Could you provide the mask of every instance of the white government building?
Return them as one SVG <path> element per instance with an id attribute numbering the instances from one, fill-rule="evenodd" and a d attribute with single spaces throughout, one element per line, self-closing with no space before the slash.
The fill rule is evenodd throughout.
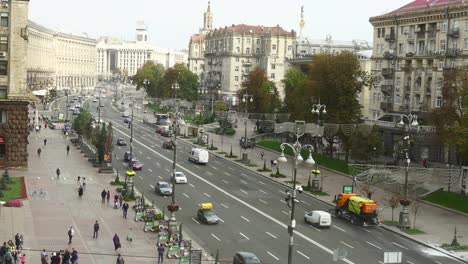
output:
<path id="1" fill-rule="evenodd" d="M 174 64 L 179 63 L 187 64 L 188 58 L 188 53 L 183 51 L 175 51 L 170 49 L 160 48 L 148 43 L 148 30 L 146 25 L 138 21 L 136 31 L 136 41 L 125 41 L 120 39 L 108 37 L 102 37 L 98 39 L 97 48 L 97 75 L 100 80 L 106 80 L 111 78 L 116 70 L 116 69 L 120 70 L 123 76 L 126 77 L 135 75 L 138 69 L 147 61 L 152 61 L 157 64 L 162 64 L 165 68 L 172 67 Z"/>

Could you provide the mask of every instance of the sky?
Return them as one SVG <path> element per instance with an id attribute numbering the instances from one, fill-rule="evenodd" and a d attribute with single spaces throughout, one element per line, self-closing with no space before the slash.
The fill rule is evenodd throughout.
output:
<path id="1" fill-rule="evenodd" d="M 206 10 L 209 0 L 66 0 L 31 0 L 29 7 L 29 19 L 50 29 L 79 35 L 84 33 L 93 38 L 97 38 L 101 36 L 111 36 L 131 40 L 135 40 L 135 32 L 136 22 L 143 20 L 149 29 L 149 42 L 160 47 L 176 49 L 188 49 L 188 43 L 191 35 L 197 33 L 203 24 L 203 14 Z M 351 40 L 356 39 L 372 41 L 372 28 L 369 22 L 369 17 L 380 15 L 395 10 L 413 0 L 328 0 L 324 1 L 308 0 L 212 0 L 211 5 L 214 19 L 213 26 L 216 28 L 238 24 L 273 26 L 279 25 L 288 30 L 299 31 L 300 10 L 303 5 L 306 24 L 303 35 L 312 39 L 324 39 L 329 33 L 334 40 Z"/>

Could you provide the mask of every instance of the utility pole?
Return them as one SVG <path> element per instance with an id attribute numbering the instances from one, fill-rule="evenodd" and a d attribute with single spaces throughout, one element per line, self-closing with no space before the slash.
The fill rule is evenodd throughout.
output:
<path id="1" fill-rule="evenodd" d="M 98 105 L 99 103 L 98 108 L 98 122 L 100 125 L 101 119 L 101 91 L 102 91 L 100 88 L 99 93 L 99 98 Z"/>
<path id="2" fill-rule="evenodd" d="M 134 101 L 132 98 L 132 104 L 131 108 L 132 108 L 131 114 L 130 129 L 131 129 L 130 134 L 130 153 L 129 166 L 131 166 L 131 162 L 133 158 L 133 129 L 134 107 Z"/>
<path id="3" fill-rule="evenodd" d="M 65 91 L 66 95 L 66 105 L 65 103 L 66 109 L 65 108 L 66 115 L 66 123 L 68 122 L 69 114 L 69 103 L 68 90 Z"/>
<path id="4" fill-rule="evenodd" d="M 176 205 L 175 196 L 175 187 L 176 183 L 175 178 L 176 173 L 177 151 L 177 133 L 178 119 L 180 114 L 179 112 L 177 98 L 177 90 L 179 89 L 179 85 L 176 81 L 173 85 L 172 83 L 172 89 L 174 90 L 175 110 L 173 127 L 174 137 L 174 147 L 172 173 L 172 204 L 170 205 L 174 206 Z M 171 221 L 175 223 L 176 222 L 175 211 L 171 211 L 171 215 L 170 220 Z"/>
<path id="5" fill-rule="evenodd" d="M 242 146 L 244 150 L 243 156 L 242 158 L 244 162 L 247 162 L 248 158 L 246 150 L 248 146 L 247 134 L 248 116 L 248 105 L 249 101 L 251 104 L 253 101 L 253 95 L 245 94 L 244 93 L 242 101 L 245 103 L 245 113 L 246 115 L 244 123 L 245 128 L 244 141 L 244 145 Z"/>

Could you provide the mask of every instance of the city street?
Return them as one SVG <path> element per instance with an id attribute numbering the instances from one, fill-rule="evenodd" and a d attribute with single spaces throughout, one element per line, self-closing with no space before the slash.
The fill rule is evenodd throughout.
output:
<path id="1" fill-rule="evenodd" d="M 205 166 L 196 165 L 187 161 L 187 153 L 192 147 L 180 140 L 178 144 L 178 169 L 187 175 L 189 184 L 176 186 L 176 200 L 182 209 L 177 214 L 177 219 L 184 224 L 184 230 L 202 246 L 213 254 L 219 249 L 223 260 L 230 259 L 235 252 L 242 250 L 254 252 L 267 263 L 285 263 L 287 258 L 289 210 L 285 202 L 285 187 L 226 160 L 210 155 L 210 162 Z M 330 206 L 312 197 L 305 195 L 299 195 L 299 201 L 296 205 L 296 213 L 297 225 L 295 233 L 294 263 L 308 263 L 312 260 L 318 260 L 322 263 L 332 263 L 334 251 L 346 256 L 344 263 L 383 263 L 384 252 L 402 252 L 404 263 L 461 263 L 447 256 L 378 227 L 361 228 L 339 219 L 333 218 L 333 225 L 329 230 L 316 228 L 304 223 L 303 212 L 317 209 L 330 210 Z M 135 181 L 136 186 L 150 200 L 154 200 L 158 207 L 162 207 L 170 203 L 170 197 L 162 197 L 154 193 L 154 187 L 157 181 L 170 181 L 173 151 L 160 148 L 162 142 L 167 139 L 156 134 L 154 128 L 135 121 L 134 128 L 134 152 L 140 162 L 144 164 L 143 170 L 137 173 Z M 123 137 L 129 143 L 130 131 L 127 124 L 123 123 L 121 115 L 110 104 L 110 98 L 105 98 L 105 110 L 101 112 L 104 122 L 112 122 L 114 126 L 114 138 Z M 196 219 L 196 212 L 200 202 L 212 202 L 222 222 L 218 225 L 208 226 L 199 223 Z M 129 147 L 114 147 L 114 167 L 124 172 L 126 165 L 122 160 L 123 154 Z"/>

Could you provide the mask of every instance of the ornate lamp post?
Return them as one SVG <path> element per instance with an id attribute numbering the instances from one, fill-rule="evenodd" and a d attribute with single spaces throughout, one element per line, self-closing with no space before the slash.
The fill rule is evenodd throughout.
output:
<path id="1" fill-rule="evenodd" d="M 144 92 L 143 90 L 142 103 L 142 110 L 141 108 L 142 114 L 142 119 L 144 122 L 145 106 L 145 95 L 147 91 L 148 87 L 148 86 L 151 82 L 149 80 L 145 79 L 143 80 L 143 84 L 145 88 Z"/>
<path id="2" fill-rule="evenodd" d="M 298 164 L 302 162 L 303 158 L 300 153 L 302 149 L 306 149 L 309 151 L 309 155 L 305 163 L 309 165 L 314 165 L 315 163 L 312 157 L 313 146 L 308 144 L 303 145 L 299 142 L 299 138 L 304 135 L 305 129 L 305 121 L 295 121 L 295 130 L 296 142 L 292 145 L 288 143 L 283 143 L 280 145 L 282 152 L 278 160 L 280 162 L 287 162 L 284 152 L 285 148 L 288 147 L 293 151 L 294 155 L 293 185 L 291 189 L 286 191 L 287 196 L 286 200 L 291 208 L 290 219 L 290 224 L 288 227 L 289 238 L 288 257 L 288 264 L 292 264 L 292 259 L 294 240 L 294 229 L 296 225 L 295 214 L 295 205 L 296 195 L 297 191 L 302 193 L 302 187 L 297 185 L 296 177 L 297 175 L 297 168 Z"/>
<path id="3" fill-rule="evenodd" d="M 326 110 L 326 105 L 320 103 L 320 97 L 317 104 L 314 104 L 313 103 L 311 112 L 315 115 L 317 115 L 317 125 L 320 126 L 320 119 L 321 115 L 323 115 L 327 113 Z M 318 149 L 318 140 L 320 135 L 316 134 L 318 135 L 315 135 L 316 142 L 315 151 L 319 150 Z"/>
<path id="4" fill-rule="evenodd" d="M 403 138 L 405 146 L 404 150 L 405 154 L 405 159 L 406 165 L 405 172 L 404 195 L 404 199 L 400 200 L 400 203 L 403 207 L 400 213 L 399 218 L 399 224 L 400 228 L 406 228 L 404 229 L 410 228 L 410 218 L 409 213 L 407 208 L 411 203 L 408 197 L 408 178 L 410 162 L 410 137 L 409 133 L 413 130 L 417 130 L 419 125 L 417 121 L 417 115 L 416 115 L 410 113 L 407 115 L 402 114 L 399 124 L 400 126 L 404 127 L 405 133 L 406 134 Z M 407 125 L 404 121 L 405 117 L 408 122 Z"/>
<path id="5" fill-rule="evenodd" d="M 179 85 L 176 81 L 173 85 L 172 83 L 172 88 L 174 91 L 175 109 L 175 113 L 173 113 L 174 119 L 173 126 L 174 138 L 173 151 L 174 149 L 172 172 L 172 192 L 171 199 L 172 197 L 171 205 L 168 206 L 168 209 L 171 213 L 170 221 L 174 223 L 176 222 L 175 212 L 179 210 L 177 209 L 180 208 L 176 205 L 175 196 L 175 184 L 176 186 L 175 177 L 176 172 L 177 152 L 177 135 L 178 123 L 178 119 L 181 118 L 181 113 L 179 113 L 177 98 L 177 90 L 179 89 Z"/>
<path id="6" fill-rule="evenodd" d="M 246 152 L 246 150 L 248 147 L 247 131 L 248 119 L 248 105 L 249 101 L 251 104 L 253 101 L 253 95 L 245 94 L 244 94 L 242 98 L 242 101 L 245 105 L 245 109 L 246 117 L 244 122 L 245 130 L 243 142 L 244 144 L 241 146 L 244 150 L 243 157 L 242 157 L 245 162 L 247 162 L 248 158 L 248 156 Z"/>

